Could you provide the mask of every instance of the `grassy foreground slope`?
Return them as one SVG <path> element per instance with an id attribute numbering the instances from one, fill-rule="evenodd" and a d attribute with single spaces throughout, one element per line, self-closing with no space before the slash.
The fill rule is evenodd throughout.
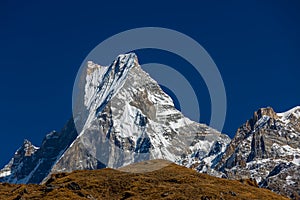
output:
<path id="1" fill-rule="evenodd" d="M 50 179 L 42 185 L 17 185 L 4 183 L 0 184 L 0 199 L 12 199 L 16 200 L 27 199 L 114 199 L 213 199 L 262 199 L 266 200 L 271 199 L 287 199 L 268 190 L 259 188 L 255 183 L 249 180 L 237 181 L 222 179 L 203 174 L 198 173 L 190 169 L 160 160 L 155 160 L 136 164 L 125 167 L 120 170 L 109 169 L 77 171 L 70 173 L 64 173 L 52 175 Z M 159 170 L 151 171 L 154 167 Z"/>

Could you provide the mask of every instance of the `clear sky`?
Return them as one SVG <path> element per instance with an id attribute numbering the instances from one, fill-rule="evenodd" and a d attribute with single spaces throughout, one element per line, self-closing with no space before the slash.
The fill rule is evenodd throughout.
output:
<path id="1" fill-rule="evenodd" d="M 249 1 L 197 1 L 197 3 L 189 3 L 182 1 L 109 1 L 87 1 L 81 4 L 71 1 L 16 1 L 2 0 L 0 4 L 0 87 L 1 94 L 0 103 L 1 108 L 0 123 L 1 127 L 0 154 L 0 165 L 7 163 L 15 151 L 22 143 L 25 138 L 39 146 L 44 136 L 52 130 L 60 130 L 72 114 L 72 89 L 77 71 L 86 55 L 98 44 L 110 36 L 128 29 L 147 26 L 153 26 L 169 28 L 185 33 L 200 43 L 209 53 L 217 65 L 223 78 L 227 93 L 228 109 L 225 126 L 223 131 L 233 137 L 237 128 L 252 116 L 253 112 L 261 107 L 271 106 L 278 112 L 286 110 L 300 104 L 300 94 L 299 90 L 300 80 L 300 2 L 296 0 L 266 1 L 255 0 Z M 184 63 L 177 58 L 164 52 L 144 50 L 137 53 L 141 62 L 163 62 L 167 64 L 177 66 Z M 203 97 L 201 103 L 201 121 L 209 124 L 210 114 L 210 101 L 204 84 L 199 81 L 198 91 Z"/>

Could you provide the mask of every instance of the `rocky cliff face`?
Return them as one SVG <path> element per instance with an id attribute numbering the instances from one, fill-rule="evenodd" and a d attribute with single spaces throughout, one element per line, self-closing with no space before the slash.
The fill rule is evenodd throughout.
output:
<path id="1" fill-rule="evenodd" d="M 263 108 L 254 113 L 253 117 L 240 127 L 221 159 L 221 160 L 217 165 L 217 169 L 225 174 L 223 175 L 231 179 L 248 178 L 253 178 L 258 182 L 261 187 L 264 187 L 293 198 L 299 198 L 300 192 L 300 137 L 300 107 L 296 107 L 284 113 L 277 113 L 271 108 Z"/>

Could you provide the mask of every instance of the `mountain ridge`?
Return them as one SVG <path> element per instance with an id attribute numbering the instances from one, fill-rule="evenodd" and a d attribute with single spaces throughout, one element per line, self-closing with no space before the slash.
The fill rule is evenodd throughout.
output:
<path id="1" fill-rule="evenodd" d="M 67 130 L 72 131 L 71 137 L 67 137 L 68 131 L 56 132 L 51 133 L 46 136 L 40 149 L 27 162 L 18 164 L 28 166 L 23 169 L 13 168 L 10 175 L 1 178 L 2 181 L 14 183 L 39 183 L 47 180 L 52 173 L 65 172 L 81 169 L 96 169 L 106 167 L 117 168 L 135 162 L 152 159 L 164 159 L 181 162 L 184 158 L 187 166 L 191 162 L 208 157 L 212 160 L 217 157 L 230 141 L 229 137 L 205 125 L 194 122 L 185 117 L 175 108 L 172 100 L 147 73 L 142 70 L 135 54 L 125 54 L 117 57 L 110 66 L 101 66 L 90 61 L 86 65 L 86 76 L 83 83 L 84 92 L 80 98 L 84 105 L 75 106 L 80 116 L 74 115 L 75 123 L 71 122 L 67 126 Z M 47 148 L 43 148 L 44 143 L 53 143 L 48 147 L 56 150 L 48 157 L 52 159 L 45 158 Z M 75 127 L 78 122 L 83 128 L 76 133 Z M 49 159 L 47 167 L 35 167 L 45 163 L 45 159 Z M 26 175 L 32 177 L 41 177 L 45 180 L 31 178 L 23 179 Z M 60 140 L 63 140 L 63 145 L 59 147 Z M 219 151 L 213 151 L 217 146 Z M 49 142 L 54 138 L 55 143 Z M 43 175 L 36 172 L 43 171 Z"/>
<path id="2" fill-rule="evenodd" d="M 86 63 L 84 76 L 77 87 L 82 89 L 75 100 L 75 110 L 73 118 L 69 120 L 60 132 L 53 131 L 47 135 L 39 148 L 33 146 L 29 141 L 25 140 L 22 146 L 7 165 L 0 172 L 0 181 L 12 183 L 45 183 L 50 179 L 52 174 L 88 169 L 119 168 L 134 163 L 146 160 L 159 159 L 166 159 L 196 171 L 230 179 L 255 179 L 260 186 L 295 199 L 299 198 L 300 145 L 300 107 L 298 106 L 282 113 L 277 113 L 270 107 L 258 109 L 238 130 L 233 139 L 204 124 L 193 122 L 176 109 L 172 100 L 149 75 L 140 66 L 135 54 L 131 53 L 118 56 L 110 66 L 102 66 L 90 61 Z"/>
<path id="3" fill-rule="evenodd" d="M 277 114 L 272 108 L 268 107 L 257 110 L 251 119 L 246 121 L 239 129 L 226 150 L 217 166 L 217 170 L 222 172 L 224 177 L 232 179 L 243 178 L 252 178 L 256 180 L 261 187 L 264 187 L 288 196 L 294 199 L 298 199 L 300 195 L 299 177 L 300 165 L 300 150 L 299 146 L 300 142 L 300 110 L 298 106 L 285 112 Z"/>

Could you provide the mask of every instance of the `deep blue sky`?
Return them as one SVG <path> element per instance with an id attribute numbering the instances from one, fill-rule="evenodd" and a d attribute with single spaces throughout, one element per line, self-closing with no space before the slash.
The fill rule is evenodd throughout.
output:
<path id="1" fill-rule="evenodd" d="M 169 28 L 185 33 L 199 42 L 209 53 L 217 65 L 221 73 L 225 84 L 228 100 L 228 107 L 227 118 L 224 131 L 232 137 L 239 126 L 246 120 L 251 117 L 253 112 L 261 107 L 271 106 L 277 111 L 283 111 L 300 104 L 299 80 L 300 70 L 300 4 L 298 0 L 264 1 L 203 1 L 195 3 L 185 3 L 181 1 L 122 1 L 118 2 L 110 1 L 89 1 L 81 4 L 70 1 L 50 1 L 46 3 L 39 1 L 15 1 L 1 0 L 0 7 L 0 86 L 1 95 L 0 102 L 1 110 L 0 121 L 1 129 L 0 152 L 0 165 L 5 165 L 26 137 L 38 146 L 45 135 L 52 130 L 60 130 L 72 114 L 71 104 L 73 83 L 78 69 L 82 61 L 92 48 L 108 37 L 122 31 L 133 28 L 147 26 L 155 26 Z M 140 60 L 163 61 L 171 65 L 179 62 L 171 60 L 172 55 L 166 55 L 162 52 L 156 52 L 157 57 L 147 56 L 147 51 L 141 53 Z M 209 95 L 200 87 L 203 92 L 203 122 L 208 123 L 209 115 Z"/>

